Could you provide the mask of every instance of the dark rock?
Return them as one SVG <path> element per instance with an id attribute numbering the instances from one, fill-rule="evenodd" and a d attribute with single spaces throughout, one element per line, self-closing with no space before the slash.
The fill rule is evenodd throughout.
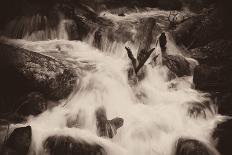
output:
<path id="1" fill-rule="evenodd" d="M 113 136 L 115 136 L 117 132 L 117 129 L 121 127 L 123 124 L 124 120 L 122 118 L 118 118 L 118 117 L 111 120 L 107 120 L 106 112 L 104 107 L 101 107 L 96 110 L 96 117 L 97 125 L 96 123 L 97 127 L 98 135 L 101 137 L 106 137 L 113 138 Z"/>
<path id="2" fill-rule="evenodd" d="M 45 151 L 51 155 L 62 155 L 66 154 L 71 155 L 107 155 L 103 147 L 98 144 L 91 143 L 91 144 L 82 140 L 77 140 L 69 136 L 51 136 L 47 138 L 43 144 Z"/>
<path id="3" fill-rule="evenodd" d="M 47 102 L 45 98 L 42 93 L 36 92 L 32 92 L 30 93 L 22 99 L 23 101 L 21 105 L 18 110 L 18 113 L 25 115 L 25 116 L 30 115 L 37 115 L 43 112 L 47 109 Z"/>
<path id="4" fill-rule="evenodd" d="M 27 155 L 31 144 L 31 140 L 32 134 L 31 127 L 29 126 L 26 127 L 16 128 L 11 134 L 4 144 L 0 152 L 1 155 Z"/>
<path id="5" fill-rule="evenodd" d="M 231 90 L 231 86 L 232 82 L 231 77 L 231 70 L 229 66 L 228 70 L 226 67 L 221 66 L 213 67 L 205 65 L 200 65 L 196 67 L 194 71 L 193 81 L 195 85 L 195 88 L 198 89 L 206 91 L 216 91 L 223 92 Z"/>
<path id="6" fill-rule="evenodd" d="M 47 98 L 56 100 L 65 98 L 71 93 L 74 87 L 77 76 L 75 72 L 57 60 L 47 56 L 34 52 L 12 46 L 2 44 L 0 45 L 1 65 L 1 71 L 4 75 L 5 79 L 1 80 L 2 83 L 5 83 L 6 87 L 12 88 L 11 83 L 14 82 L 15 85 L 12 87 L 21 86 L 20 89 L 22 88 L 26 90 L 37 90 L 43 93 Z M 12 70 L 16 73 L 8 73 L 7 70 Z M 14 76 L 20 78 L 20 81 L 17 81 L 17 79 L 10 76 Z M 14 78 L 10 80 L 16 80 L 14 81 L 9 81 L 7 78 Z M 17 86 L 15 81 L 19 82 Z"/>
<path id="7" fill-rule="evenodd" d="M 180 0 L 171 0 L 173 1 L 167 0 L 158 0 L 157 4 L 160 9 L 171 10 L 180 10 L 182 8 L 182 4 Z"/>
<path id="8" fill-rule="evenodd" d="M 189 76 L 191 75 L 191 71 L 190 64 L 183 56 L 177 55 L 164 55 L 162 59 L 163 63 L 163 65 L 167 66 L 168 69 L 179 77 L 184 76 Z"/>
<path id="9" fill-rule="evenodd" d="M 21 99 L 28 95 L 29 98 L 25 100 L 25 114 L 37 114 L 41 111 L 45 110 L 45 106 L 43 102 L 44 98 L 47 100 L 57 100 L 66 98 L 73 90 L 76 84 L 77 77 L 76 72 L 70 69 L 62 63 L 55 59 L 41 54 L 23 49 L 8 45 L 0 44 L 0 72 L 2 73 L 0 77 L 0 86 L 1 84 L 0 93 L 0 109 L 1 114 L 5 113 L 14 114 L 22 104 L 24 101 Z M 30 92 L 37 92 L 42 94 L 37 96 Z M 32 108 L 30 112 L 28 111 L 30 106 Z M 28 106 L 30 101 L 33 105 Z M 35 104 L 31 102 L 37 100 Z"/>
<path id="10" fill-rule="evenodd" d="M 191 57 L 199 61 L 199 63 L 203 64 L 207 64 L 213 66 L 225 65 L 229 65 L 231 63 L 232 59 L 232 51 L 231 53 L 232 45 L 232 41 L 228 40 L 218 40 L 216 41 L 210 42 L 209 44 L 205 45 L 205 46 L 190 50 L 189 54 L 190 54 Z"/>
<path id="11" fill-rule="evenodd" d="M 198 47 L 204 46 L 206 44 L 219 39 L 223 38 L 228 35 L 226 33 L 224 30 L 224 24 L 222 20 L 218 14 L 217 11 L 211 11 L 211 12 L 201 15 L 192 17 L 179 24 L 176 29 L 172 31 L 173 37 L 177 44 L 182 44 L 186 46 L 187 48 L 192 49 Z"/>
<path id="12" fill-rule="evenodd" d="M 126 15 L 123 13 L 119 13 L 118 16 L 120 16 L 124 17 Z"/>
<path id="13" fill-rule="evenodd" d="M 228 92 L 219 92 L 215 93 L 212 95 L 218 107 L 218 112 L 223 115 L 230 116 L 232 116 L 232 94 L 229 90 Z"/>
<path id="14" fill-rule="evenodd" d="M 175 155 L 213 155 L 209 149 L 208 149 L 206 145 L 199 141 L 194 139 L 188 139 L 180 138 L 178 141 L 176 150 Z"/>
<path id="15" fill-rule="evenodd" d="M 215 130 L 214 135 L 217 140 L 217 148 L 219 152 L 223 155 L 231 155 L 232 152 L 231 148 L 232 136 L 231 128 L 232 130 L 232 120 L 230 119 L 231 120 L 227 120 L 227 121 L 220 124 L 219 124 Z"/>

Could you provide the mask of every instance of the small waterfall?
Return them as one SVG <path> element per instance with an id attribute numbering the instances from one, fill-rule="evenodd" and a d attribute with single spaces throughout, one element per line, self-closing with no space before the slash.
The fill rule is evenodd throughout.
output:
<path id="1" fill-rule="evenodd" d="M 29 155 L 42 155 L 48 153 L 44 145 L 46 139 L 51 136 L 68 136 L 80 141 L 85 141 L 91 144 L 98 144 L 104 148 L 106 154 L 111 155 L 174 155 L 176 142 L 180 138 L 192 138 L 200 141 L 206 144 L 210 150 L 215 150 L 212 134 L 218 122 L 223 120 L 223 117 L 217 114 L 217 109 L 206 96 L 205 94 L 193 89 L 192 84 L 192 76 L 187 76 L 168 80 L 168 71 L 166 67 L 161 65 L 161 56 L 157 57 L 160 65 L 153 66 L 146 63 L 146 76 L 138 85 L 130 86 L 128 79 L 128 70 L 130 63 L 124 47 L 129 45 L 135 56 L 139 47 L 138 43 L 143 33 L 142 24 L 138 19 L 165 14 L 168 12 L 158 11 L 145 14 L 133 14 L 128 17 L 116 17 L 112 19 L 116 26 L 112 28 L 96 30 L 93 35 L 86 39 L 87 42 L 62 40 L 55 40 L 35 42 L 22 40 L 13 41 L 19 46 L 34 51 L 49 54 L 59 59 L 60 54 L 63 54 L 62 58 L 74 63 L 78 75 L 81 80 L 78 84 L 78 90 L 68 103 L 65 102 L 59 106 L 47 111 L 36 117 L 29 117 L 26 125 L 32 126 L 32 143 Z M 17 37 L 32 40 L 66 39 L 65 24 L 71 22 L 66 20 L 61 21 L 57 29 L 55 29 L 53 34 L 45 17 L 38 16 L 31 18 L 24 17 L 18 21 L 12 21 L 11 25 L 17 24 L 18 25 L 13 34 Z M 113 139 L 97 136 L 96 117 L 95 112 L 100 106 L 105 108 L 108 119 L 119 117 L 124 119 L 124 125 L 118 129 L 117 133 Z M 204 109 L 205 117 L 194 118 L 189 115 L 189 108 L 196 103 L 202 103 L 209 102 L 209 109 Z M 156 47 L 154 54 L 161 54 L 159 45 L 155 43 L 162 29 L 155 26 L 152 31 L 152 39 L 150 47 Z M 167 50 L 170 54 L 181 54 L 175 52 L 179 49 L 169 38 Z M 38 31 L 34 31 L 34 27 L 40 25 L 43 20 L 45 29 Z M 96 37 L 99 33 L 100 40 L 96 41 Z M 107 18 L 113 16 L 106 14 Z M 165 23 L 158 23 L 159 26 Z M 129 36 L 125 36 L 127 31 Z M 98 46 L 98 49 L 92 46 Z"/>
<path id="2" fill-rule="evenodd" d="M 25 16 L 17 17 L 8 23 L 6 27 L 5 34 L 7 36 L 11 38 L 22 39 L 34 41 L 47 40 L 59 39 L 63 39 L 67 40 L 69 39 L 68 34 L 66 30 L 67 27 L 72 24 L 72 21 L 70 20 L 63 19 L 61 15 L 58 19 L 59 20 L 57 23 L 56 19 L 57 20 L 56 18 L 53 20 L 47 17 L 48 16 L 43 16 L 39 14 L 34 15 L 30 16 Z"/>

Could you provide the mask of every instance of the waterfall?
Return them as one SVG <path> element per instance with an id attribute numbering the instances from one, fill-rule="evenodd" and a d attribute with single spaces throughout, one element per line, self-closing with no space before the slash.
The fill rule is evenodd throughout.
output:
<path id="1" fill-rule="evenodd" d="M 77 90 L 70 100 L 43 113 L 36 117 L 30 116 L 26 124 L 32 126 L 32 142 L 29 154 L 41 155 L 47 153 L 44 144 L 45 140 L 50 136 L 68 136 L 81 141 L 85 141 L 91 144 L 98 144 L 104 148 L 107 155 L 174 155 L 176 143 L 179 138 L 192 138 L 200 141 L 206 144 L 210 150 L 215 150 L 212 134 L 218 123 L 224 118 L 217 113 L 217 108 L 207 96 L 208 95 L 193 89 L 192 76 L 179 77 L 172 80 L 168 80 L 168 71 L 167 67 L 160 65 L 152 66 L 146 63 L 146 77 L 135 86 L 129 85 L 127 72 L 131 62 L 128 58 L 124 47 L 129 45 L 136 56 L 139 46 L 138 27 L 133 29 L 134 25 L 126 25 L 130 28 L 129 38 L 133 40 L 118 41 L 125 32 L 114 34 L 119 38 L 111 40 L 106 36 L 110 33 L 108 30 L 104 32 L 101 42 L 101 49 L 93 47 L 94 43 L 86 39 L 88 41 L 68 41 L 64 26 L 66 21 L 62 21 L 58 27 L 60 32 L 56 31 L 54 35 L 47 29 L 29 34 L 25 27 L 24 22 L 20 23 L 17 29 L 16 34 L 20 31 L 23 35 L 24 40 L 12 40 L 11 43 L 27 49 L 56 57 L 58 59 L 65 59 L 73 64 L 76 71 L 81 80 L 77 82 Z M 116 135 L 111 139 L 104 137 L 99 137 L 97 133 L 96 120 L 96 110 L 100 107 L 104 107 L 107 115 L 107 119 L 112 119 L 118 117 L 123 118 L 124 122 L 123 126 L 119 128 Z M 194 103 L 203 103 L 208 102 L 210 106 L 205 111 L 205 117 L 191 117 L 189 110 Z M 136 20 L 142 18 L 154 15 L 154 12 L 150 12 L 141 16 L 137 14 L 130 15 L 129 18 L 124 17 L 110 18 L 118 25 L 123 24 L 130 19 Z M 177 53 L 179 49 L 169 37 L 167 51 L 171 54 L 182 54 Z M 161 54 L 159 45 L 155 45 L 158 35 L 161 31 L 157 30 L 154 34 L 151 46 L 156 48 L 154 52 L 156 54 Z M 40 40 L 41 38 L 54 39 L 64 39 L 62 40 L 39 41 L 35 42 L 26 40 Z M 29 20 L 39 22 L 42 17 L 38 17 Z M 162 61 L 160 55 L 157 61 Z M 89 38 L 93 40 L 94 34 Z M 160 10 L 155 15 L 160 15 Z M 167 16 L 167 11 L 162 13 Z M 35 26 L 33 21 L 31 27 Z M 12 125 L 13 128 L 19 125 Z M 44 17 L 44 21 L 48 20 Z M 158 23 L 161 25 L 165 23 Z"/>
<path id="2" fill-rule="evenodd" d="M 53 26 L 57 24 L 57 20 L 54 16 L 55 19 L 51 19 L 44 15 L 44 16 L 37 14 L 36 15 L 26 16 L 17 17 L 9 22 L 6 27 L 5 31 L 5 35 L 11 38 L 23 39 L 28 40 L 35 41 L 44 40 L 63 39 L 68 40 L 68 34 L 66 30 L 67 27 L 72 24 L 72 21 L 63 18 L 60 14 L 58 20 L 58 26 Z"/>

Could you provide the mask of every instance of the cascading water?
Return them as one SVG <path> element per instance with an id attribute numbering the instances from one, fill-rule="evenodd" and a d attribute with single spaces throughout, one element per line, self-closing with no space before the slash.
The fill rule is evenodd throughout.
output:
<path id="1" fill-rule="evenodd" d="M 35 15 L 18 17 L 14 19 L 8 23 L 5 30 L 5 34 L 9 37 L 22 39 L 34 41 L 44 40 L 63 39 L 68 40 L 68 34 L 66 30 L 65 29 L 73 22 L 70 20 L 66 20 L 62 18 L 64 17 L 60 14 L 58 18 L 59 21 L 58 26 L 54 26 L 57 22 L 53 21 L 46 16 L 44 15 L 37 14 Z"/>
<path id="2" fill-rule="evenodd" d="M 69 136 L 75 139 L 85 141 L 91 144 L 96 143 L 103 147 L 105 151 L 108 155 L 170 155 L 174 154 L 176 142 L 179 138 L 192 138 L 205 143 L 209 149 L 217 154 L 214 148 L 214 142 L 212 138 L 212 133 L 218 122 L 222 121 L 223 117 L 217 114 L 217 109 L 212 103 L 205 111 L 205 117 L 199 117 L 195 118 L 190 116 L 189 109 L 193 103 L 202 103 L 209 100 L 206 95 L 197 91 L 192 88 L 192 76 L 178 78 L 168 81 L 168 69 L 161 65 L 151 66 L 146 63 L 146 77 L 135 86 L 131 86 L 128 81 L 127 71 L 130 65 L 130 62 L 126 54 L 124 47 L 128 45 L 133 49 L 139 49 L 135 42 L 119 42 L 121 43 L 106 41 L 100 42 L 104 45 L 103 52 L 84 42 L 76 41 L 57 40 L 34 42 L 16 40 L 18 46 L 35 51 L 54 56 L 58 59 L 62 58 L 72 63 L 80 79 L 77 84 L 77 89 L 75 93 L 68 102 L 64 102 L 59 106 L 47 111 L 36 117 L 29 117 L 27 122 L 32 128 L 32 142 L 30 154 L 47 154 L 46 149 L 44 147 L 44 141 L 50 136 L 58 135 L 61 136 Z M 118 129 L 117 134 L 111 139 L 97 136 L 96 117 L 95 112 L 100 106 L 105 108 L 108 119 L 112 119 L 116 117 L 120 117 L 124 119 L 124 123 L 122 127 Z M 177 51 L 177 47 L 173 43 L 169 41 L 167 51 Z M 153 41 L 152 46 L 156 47 L 154 54 L 160 54 L 160 47 Z M 138 14 L 130 16 L 130 19 L 136 20 Z M 124 17 L 116 17 L 125 22 Z M 130 33 L 137 34 L 136 29 Z M 114 46 L 118 48 L 106 48 Z M 149 17 L 152 12 L 147 14 Z M 144 12 L 143 17 L 146 17 Z"/>

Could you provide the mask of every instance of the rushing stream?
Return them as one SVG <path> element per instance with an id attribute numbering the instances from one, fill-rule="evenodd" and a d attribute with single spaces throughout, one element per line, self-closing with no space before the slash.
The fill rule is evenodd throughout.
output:
<path id="1" fill-rule="evenodd" d="M 44 54 L 52 56 L 58 59 L 66 59 L 71 67 L 75 68 L 79 78 L 75 92 L 71 95 L 69 99 L 64 101 L 59 105 L 35 117 L 29 117 L 26 125 L 32 126 L 32 142 L 30 154 L 46 154 L 46 149 L 43 148 L 45 140 L 50 136 L 58 135 L 69 136 L 79 141 L 85 141 L 91 144 L 94 143 L 98 144 L 104 148 L 105 152 L 109 155 L 173 155 L 178 138 L 190 138 L 198 140 L 205 143 L 211 151 L 215 151 L 214 142 L 212 138 L 212 134 L 218 122 L 222 121 L 223 117 L 217 114 L 217 107 L 207 98 L 207 94 L 202 93 L 195 90 L 192 81 L 192 76 L 186 76 L 169 80 L 167 67 L 162 65 L 161 53 L 159 45 L 154 39 L 150 47 L 156 47 L 152 56 L 159 54 L 157 61 L 155 65 L 150 65 L 146 63 L 146 77 L 136 85 L 129 85 L 127 71 L 130 65 L 130 61 L 127 56 L 125 46 L 130 46 L 135 56 L 139 47 L 138 44 L 139 38 L 135 35 L 139 33 L 136 27 L 137 19 L 149 17 L 157 18 L 158 25 L 163 28 L 165 23 L 160 20 L 168 15 L 168 12 L 157 10 L 140 14 L 129 14 L 124 17 L 120 17 L 106 12 L 100 14 L 105 18 L 110 19 L 119 27 L 124 25 L 124 30 L 129 29 L 129 37 L 134 38 L 134 41 L 112 41 L 103 36 L 100 50 L 94 47 L 93 41 L 96 30 L 83 41 L 69 41 L 64 39 L 68 38 L 65 32 L 59 32 L 58 37 L 59 40 L 41 41 L 29 41 L 35 39 L 37 34 L 41 38 L 42 32 L 35 33 L 30 36 L 26 35 L 25 40 L 12 40 L 11 43 L 24 48 Z M 124 119 L 123 124 L 117 131 L 112 139 L 105 137 L 99 137 L 97 133 L 96 120 L 96 110 L 104 106 L 108 120 L 119 117 Z M 209 107 L 199 116 L 194 117 L 189 112 L 189 108 L 195 103 L 204 103 L 209 102 Z M 169 36 L 167 47 L 168 54 L 182 54 Z M 161 30 L 157 30 L 154 34 L 153 38 L 158 38 Z M 59 31 L 65 31 L 61 21 Z M 120 35 L 126 35 L 116 31 L 114 35 L 118 35 L 120 40 Z M 197 61 L 191 60 L 193 66 Z M 18 124 L 14 126 L 26 126 Z"/>

